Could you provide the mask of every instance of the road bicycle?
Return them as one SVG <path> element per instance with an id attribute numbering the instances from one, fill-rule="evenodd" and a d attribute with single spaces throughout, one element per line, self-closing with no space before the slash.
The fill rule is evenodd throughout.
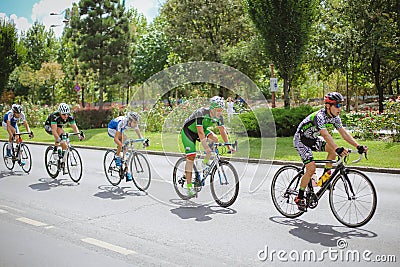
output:
<path id="1" fill-rule="evenodd" d="M 67 148 L 63 156 L 60 156 L 57 151 L 57 147 L 51 145 L 46 149 L 45 154 L 45 163 L 46 169 L 50 177 L 54 179 L 58 176 L 61 171 L 63 175 L 68 174 L 72 181 L 78 183 L 82 176 L 82 169 L 83 171 L 82 161 L 79 152 L 75 148 L 71 146 L 69 137 L 72 135 L 79 135 L 84 137 L 84 133 L 82 131 L 78 133 L 64 133 L 59 136 L 67 144 Z"/>
<path id="2" fill-rule="evenodd" d="M 337 220 L 341 223 L 349 227 L 359 227 L 364 225 L 369 222 L 375 213 L 377 202 L 377 196 L 375 188 L 370 179 L 362 172 L 345 166 L 348 157 L 339 157 L 338 160 L 315 160 L 316 163 L 331 163 L 336 165 L 336 166 L 330 177 L 317 192 L 314 192 L 313 181 L 311 179 L 305 191 L 306 206 L 307 210 L 316 208 L 320 200 L 326 191 L 329 191 L 329 202 L 331 211 Z M 294 200 L 298 193 L 301 179 L 305 171 L 305 164 L 301 167 L 287 165 L 280 168 L 274 175 L 271 185 L 271 194 L 273 202 L 278 211 L 286 217 L 295 218 L 305 213 L 299 210 Z M 362 153 L 359 158 L 352 163 L 359 162 L 362 158 Z M 349 150 L 349 154 L 355 151 Z"/>
<path id="3" fill-rule="evenodd" d="M 201 168 L 198 164 L 194 164 L 192 174 L 192 183 L 196 193 L 195 197 L 198 197 L 198 194 L 205 185 L 205 181 L 209 175 L 210 177 L 210 187 L 212 196 L 216 203 L 222 207 L 229 207 L 234 203 L 238 195 L 239 189 L 239 180 L 237 172 L 233 165 L 228 161 L 221 159 L 221 154 L 218 147 L 231 145 L 236 151 L 237 145 L 237 140 L 233 143 L 211 143 L 210 146 L 213 152 L 213 158 L 208 168 L 200 169 Z M 190 199 L 187 190 L 187 182 L 185 172 L 186 156 L 179 158 L 174 167 L 173 172 L 173 184 L 176 192 L 181 199 L 186 200 Z M 197 153 L 195 161 L 196 163 L 201 161 L 201 153 Z"/>
<path id="4" fill-rule="evenodd" d="M 16 161 L 20 165 L 22 169 L 25 173 L 29 173 L 31 169 L 32 165 L 32 160 L 30 151 L 28 147 L 22 140 L 21 136 L 26 134 L 30 135 L 34 134 L 31 132 L 23 132 L 19 133 L 14 133 L 11 144 L 11 156 L 7 156 L 8 142 L 4 143 L 3 150 L 3 158 L 6 166 L 10 171 L 14 168 Z M 16 144 L 14 146 L 14 138 Z"/>
<path id="5" fill-rule="evenodd" d="M 150 184 L 151 179 L 151 175 L 150 166 L 148 161 L 146 157 L 140 152 L 134 148 L 134 144 L 138 142 L 143 142 L 143 147 L 147 147 L 149 144 L 149 139 L 139 138 L 141 139 L 130 139 L 124 142 L 122 147 L 122 151 L 126 151 L 125 157 L 121 157 L 121 166 L 116 166 L 116 149 L 111 149 L 107 150 L 105 154 L 103 163 L 104 169 L 107 179 L 113 186 L 117 186 L 126 176 L 129 171 L 132 176 L 132 180 L 135 185 L 140 191 L 144 191 L 148 189 Z"/>

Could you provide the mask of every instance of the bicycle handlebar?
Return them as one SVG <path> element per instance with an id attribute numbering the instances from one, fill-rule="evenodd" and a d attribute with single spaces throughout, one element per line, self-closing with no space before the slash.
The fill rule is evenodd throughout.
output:
<path id="1" fill-rule="evenodd" d="M 144 147 L 146 144 L 148 147 L 149 143 L 149 139 L 147 138 L 139 138 L 137 139 L 129 139 L 124 142 L 123 146 L 132 145 L 133 143 L 142 142 L 143 142 Z"/>
<path id="2" fill-rule="evenodd" d="M 366 153 L 361 153 L 360 155 L 359 153 L 359 158 L 355 160 L 352 161 L 352 163 L 357 163 L 361 161 L 363 156 L 363 154 L 365 154 L 365 158 L 367 159 L 367 155 Z M 346 156 L 342 157 L 339 156 L 339 161 L 338 159 L 337 163 L 340 163 L 344 161 L 346 162 L 346 160 L 348 156 L 347 154 Z M 349 154 L 356 152 L 358 153 L 358 151 L 349 149 L 348 151 L 348 155 Z"/>
<path id="3" fill-rule="evenodd" d="M 26 132 L 14 133 L 13 136 L 19 135 L 32 134 L 33 134 L 32 130 L 31 132 Z"/>

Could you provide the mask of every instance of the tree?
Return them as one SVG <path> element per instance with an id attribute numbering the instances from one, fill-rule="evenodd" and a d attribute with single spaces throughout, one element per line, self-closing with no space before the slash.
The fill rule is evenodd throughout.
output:
<path id="1" fill-rule="evenodd" d="M 399 5 L 398 1 L 386 0 L 352 0 L 344 2 L 347 9 L 347 17 L 352 26 L 360 37 L 360 52 L 363 59 L 361 62 L 365 67 L 363 68 L 369 70 L 366 75 L 372 74 L 372 80 L 379 97 L 379 112 L 383 112 L 383 97 L 384 89 L 396 79 L 400 77 L 400 62 L 399 64 L 400 52 L 399 9 Z"/>
<path id="2" fill-rule="evenodd" d="M 53 30 L 46 31 L 44 25 L 36 21 L 32 26 L 22 38 L 22 42 L 26 49 L 26 59 L 24 63 L 28 64 L 35 70 L 39 70 L 43 62 L 47 62 L 56 60 L 57 50 L 57 46 L 58 44 L 54 34 Z"/>
<path id="3" fill-rule="evenodd" d="M 124 13 L 124 3 L 122 4 L 117 0 L 81 0 L 79 3 L 79 20 L 71 20 L 71 26 L 73 30 L 77 30 L 79 33 L 77 44 L 79 59 L 82 63 L 82 67 L 86 69 L 92 69 L 99 72 L 99 106 L 103 107 L 104 95 L 107 90 L 107 85 L 114 84 L 120 82 L 124 72 L 127 72 L 129 68 L 129 43 L 130 38 L 129 23 L 127 18 Z"/>
<path id="4" fill-rule="evenodd" d="M 227 0 L 223 1 L 217 0 L 209 0 L 205 2 L 204 0 L 167 0 L 162 9 L 160 16 L 165 20 L 166 24 L 164 30 L 173 53 L 179 55 L 184 62 L 199 60 L 221 62 L 221 53 L 225 46 L 233 46 L 242 41 L 247 39 L 251 36 L 251 32 L 248 19 L 239 0 Z"/>
<path id="5" fill-rule="evenodd" d="M 244 0 L 249 14 L 255 26 L 260 33 L 264 40 L 265 50 L 268 56 L 279 70 L 279 75 L 284 81 L 284 104 L 286 108 L 290 107 L 289 91 L 291 83 L 295 76 L 310 38 L 312 24 L 315 19 L 315 13 L 317 2 L 314 0 Z"/>
<path id="6" fill-rule="evenodd" d="M 16 29 L 14 24 L 3 19 L 0 19 L 0 80 L 0 95 L 1 95 L 8 81 L 10 75 L 19 63 L 18 52 L 18 39 Z"/>
<path id="7" fill-rule="evenodd" d="M 55 87 L 59 80 L 63 78 L 64 74 L 59 63 L 53 62 L 44 62 L 46 63 L 42 63 L 42 66 L 37 75 L 42 84 L 50 86 L 52 90 L 51 104 L 55 106 Z"/>

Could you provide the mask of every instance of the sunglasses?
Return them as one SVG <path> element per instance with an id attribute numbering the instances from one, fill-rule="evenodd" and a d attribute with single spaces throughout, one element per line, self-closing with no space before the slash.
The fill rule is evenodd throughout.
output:
<path id="1" fill-rule="evenodd" d="M 336 103 L 333 105 L 337 108 L 339 108 L 343 107 L 343 104 L 342 103 Z"/>

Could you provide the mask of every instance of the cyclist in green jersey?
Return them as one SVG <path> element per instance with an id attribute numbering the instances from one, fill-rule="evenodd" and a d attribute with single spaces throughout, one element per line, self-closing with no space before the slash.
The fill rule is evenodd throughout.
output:
<path id="1" fill-rule="evenodd" d="M 206 141 L 214 142 L 218 142 L 218 138 L 216 134 L 207 128 L 217 125 L 222 138 L 224 142 L 229 142 L 228 135 L 225 128 L 222 115 L 225 105 L 224 98 L 217 96 L 215 96 L 210 99 L 210 104 L 209 108 L 203 107 L 197 110 L 185 121 L 181 134 L 182 142 L 185 149 L 186 158 L 185 173 L 187 182 L 188 196 L 192 197 L 196 195 L 192 186 L 192 171 L 194 162 L 196 155 L 196 141 L 200 142 L 205 150 L 206 154 L 203 163 L 207 164 L 211 156 L 212 150 Z M 230 146 L 227 147 L 232 153 L 235 150 Z"/>

